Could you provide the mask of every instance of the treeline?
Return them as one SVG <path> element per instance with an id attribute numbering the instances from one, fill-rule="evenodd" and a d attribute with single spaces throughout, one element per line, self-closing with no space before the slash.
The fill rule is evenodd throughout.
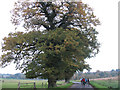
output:
<path id="1" fill-rule="evenodd" d="M 15 73 L 17 74 L 0 74 L 0 78 L 11 79 L 26 79 L 26 76 L 24 74 L 20 73 Z"/>
<path id="2" fill-rule="evenodd" d="M 89 79 L 102 78 L 111 77 L 115 77 L 119 75 L 120 75 L 120 69 L 115 69 L 117 70 L 105 71 L 101 71 L 97 70 L 96 72 L 89 72 L 85 73 L 81 72 L 76 72 L 71 79 L 74 80 L 78 80 L 82 77 L 91 78 Z M 27 79 L 25 75 L 21 73 L 17 73 L 15 74 L 0 74 L 0 78 L 13 79 Z M 37 79 L 41 79 L 40 76 L 39 78 L 35 78 Z"/>
<path id="3" fill-rule="evenodd" d="M 105 71 L 101 71 L 97 70 L 96 72 L 89 72 L 85 73 L 81 72 L 76 72 L 71 79 L 74 80 L 78 80 L 82 77 L 90 78 L 91 79 L 100 78 L 113 77 L 120 75 L 120 69 L 115 69 L 117 70 Z"/>

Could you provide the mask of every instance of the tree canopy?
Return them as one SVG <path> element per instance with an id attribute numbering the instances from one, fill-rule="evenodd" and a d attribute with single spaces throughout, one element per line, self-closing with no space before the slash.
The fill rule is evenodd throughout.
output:
<path id="1" fill-rule="evenodd" d="M 95 36 L 99 33 L 96 31 L 95 26 L 100 24 L 99 20 L 94 15 L 92 10 L 88 5 L 81 2 L 35 2 L 19 1 L 15 3 L 15 7 L 12 11 L 12 15 L 13 15 L 11 20 L 14 25 L 17 26 L 23 23 L 23 27 L 28 31 L 24 32 L 21 32 L 9 33 L 8 37 L 3 38 L 4 42 L 2 49 L 4 53 L 2 56 L 2 62 L 1 62 L 3 67 L 6 66 L 13 61 L 16 65 L 17 70 L 18 69 L 22 69 L 23 73 L 25 73 L 27 78 L 34 78 L 38 77 L 47 78 L 48 80 L 48 87 L 54 87 L 56 84 L 56 80 L 64 79 L 67 75 L 68 78 L 72 77 L 72 76 L 76 70 L 90 69 L 89 65 L 85 62 L 85 58 L 90 58 L 94 56 L 98 53 L 99 49 L 99 44 L 97 40 L 97 36 Z"/>

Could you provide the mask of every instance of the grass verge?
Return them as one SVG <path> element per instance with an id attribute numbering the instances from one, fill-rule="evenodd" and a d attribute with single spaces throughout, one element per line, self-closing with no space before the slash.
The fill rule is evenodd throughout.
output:
<path id="1" fill-rule="evenodd" d="M 48 88 L 45 90 L 66 90 L 66 88 L 68 88 L 74 84 L 71 82 L 69 83 L 68 83 L 64 85 L 59 86 L 54 88 Z"/>
<path id="2" fill-rule="evenodd" d="M 90 83 L 93 87 L 94 88 L 96 89 L 94 90 L 111 90 L 107 88 L 109 87 L 103 86 L 93 81 L 90 82 Z"/>
<path id="3" fill-rule="evenodd" d="M 67 84 L 56 87 L 57 88 L 68 88 L 72 85 L 74 84 L 71 82 L 69 83 L 67 83 Z"/>

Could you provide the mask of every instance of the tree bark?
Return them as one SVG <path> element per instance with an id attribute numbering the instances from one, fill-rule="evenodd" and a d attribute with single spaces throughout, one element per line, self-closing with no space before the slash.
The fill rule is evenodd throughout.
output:
<path id="1" fill-rule="evenodd" d="M 48 88 L 56 87 L 57 85 L 56 84 L 56 80 L 51 78 L 49 78 L 48 81 Z"/>
<path id="2" fill-rule="evenodd" d="M 65 83 L 69 83 L 70 81 L 70 79 L 69 78 L 65 78 Z"/>

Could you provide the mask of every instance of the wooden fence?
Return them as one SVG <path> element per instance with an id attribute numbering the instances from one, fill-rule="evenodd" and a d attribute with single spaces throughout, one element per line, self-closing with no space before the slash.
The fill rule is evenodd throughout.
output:
<path id="1" fill-rule="evenodd" d="M 20 83 L 19 81 L 18 85 L 18 90 L 19 90 L 19 89 L 22 85 L 22 87 L 32 86 L 33 85 L 35 89 L 36 87 L 36 83 L 35 82 L 25 83 Z"/>
<path id="2" fill-rule="evenodd" d="M 36 82 L 24 83 L 20 83 L 19 81 L 18 86 L 18 90 L 22 87 L 23 88 L 30 86 L 33 86 L 34 89 L 36 89 Z M 44 88 L 44 86 L 47 87 L 47 83 L 43 83 L 42 81 L 41 85 L 42 83 L 41 87 L 42 86 L 41 88 Z"/>
<path id="3" fill-rule="evenodd" d="M 4 83 L 4 80 L 0 80 L 0 82 Z"/>

